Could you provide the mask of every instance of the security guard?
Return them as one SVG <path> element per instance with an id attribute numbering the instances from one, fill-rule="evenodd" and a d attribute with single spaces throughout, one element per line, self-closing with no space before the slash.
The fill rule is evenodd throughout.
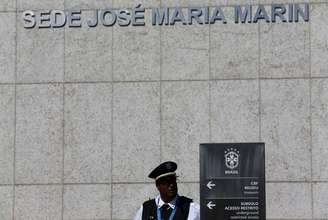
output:
<path id="1" fill-rule="evenodd" d="M 149 178 L 155 179 L 156 186 L 160 194 L 154 199 L 144 202 L 134 218 L 134 220 L 200 220 L 200 209 L 199 204 L 194 203 L 192 199 L 182 196 L 178 195 L 178 191 L 176 179 L 177 177 L 175 172 L 177 168 L 177 164 L 174 162 L 168 161 L 161 164 L 157 167 L 149 174 Z"/>

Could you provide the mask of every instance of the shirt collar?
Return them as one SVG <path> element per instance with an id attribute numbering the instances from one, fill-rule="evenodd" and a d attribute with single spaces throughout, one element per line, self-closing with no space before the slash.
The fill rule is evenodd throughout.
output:
<path id="1" fill-rule="evenodd" d="M 169 205 L 170 207 L 170 208 L 174 209 L 175 207 L 178 195 L 171 201 L 169 203 L 165 203 L 161 198 L 159 194 L 156 198 L 156 203 L 158 207 L 159 208 L 160 208 L 165 204 Z"/>

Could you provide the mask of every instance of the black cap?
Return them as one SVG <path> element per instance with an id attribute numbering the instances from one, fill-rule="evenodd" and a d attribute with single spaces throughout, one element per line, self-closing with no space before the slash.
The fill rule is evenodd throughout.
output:
<path id="1" fill-rule="evenodd" d="M 176 162 L 168 161 L 166 162 L 165 162 L 156 167 L 148 176 L 150 178 L 157 180 L 160 178 L 165 176 L 176 175 L 175 170 L 176 172 L 177 166 Z"/>

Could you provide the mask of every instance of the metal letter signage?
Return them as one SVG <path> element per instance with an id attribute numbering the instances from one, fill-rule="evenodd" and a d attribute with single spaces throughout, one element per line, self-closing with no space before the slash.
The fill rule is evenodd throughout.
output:
<path id="1" fill-rule="evenodd" d="M 265 150 L 264 143 L 225 143 L 223 144 L 200 144 L 200 186 L 201 220 L 232 220 L 251 219 L 266 220 L 265 201 Z"/>
<path id="2" fill-rule="evenodd" d="M 287 4 L 271 4 L 271 9 L 261 4 L 257 5 L 235 5 L 233 12 L 227 9 L 230 7 L 222 7 L 218 6 L 212 7 L 190 7 L 186 8 L 180 7 L 166 8 L 151 8 L 151 25 L 156 26 L 181 24 L 186 25 L 201 24 L 199 25 L 220 23 L 225 24 L 234 21 L 234 23 L 256 23 L 262 20 L 266 22 L 275 22 L 279 21 L 286 22 L 297 22 L 301 21 L 308 22 L 310 12 L 308 3 L 291 3 Z M 22 13 L 22 21 L 25 29 L 40 28 L 62 28 L 67 25 L 70 28 L 83 27 L 85 26 L 91 28 L 101 25 L 106 27 L 110 27 L 116 25 L 124 27 L 129 25 L 136 26 L 146 26 L 146 10 L 140 3 L 131 9 L 123 8 L 115 9 L 111 7 L 103 9 L 86 10 L 91 12 L 91 16 L 83 10 L 34 10 L 27 10 Z M 230 21 L 226 18 L 235 18 Z M 225 13 L 230 13 L 227 17 Z"/>

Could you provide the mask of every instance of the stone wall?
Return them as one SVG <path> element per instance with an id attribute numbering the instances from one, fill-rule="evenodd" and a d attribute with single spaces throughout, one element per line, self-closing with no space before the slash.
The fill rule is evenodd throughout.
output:
<path id="1" fill-rule="evenodd" d="M 0 5 L 0 219 L 44 220 L 68 219 L 75 220 L 87 219 L 130 220 L 142 202 L 157 193 L 154 184 L 146 175 L 161 161 L 172 160 L 177 162 L 180 178 L 179 189 L 181 193 L 192 197 L 199 202 L 199 166 L 198 145 L 204 142 L 266 142 L 267 219 L 328 219 L 328 6 L 326 2 L 310 0 L 310 22 L 288 23 L 268 23 L 261 21 L 256 24 L 217 23 L 212 25 L 123 27 L 70 28 L 48 29 L 24 29 L 20 15 L 24 9 L 84 9 L 86 14 L 91 9 L 114 7 L 133 7 L 136 1 L 120 0 L 1 0 Z M 258 3 L 271 4 L 270 0 L 248 1 L 230 0 L 180 0 L 143 0 L 142 5 L 148 8 L 147 13 L 154 7 L 167 6 L 211 6 L 222 5 L 224 10 L 230 10 L 232 4 Z M 280 0 L 272 2 L 297 2 Z"/>

